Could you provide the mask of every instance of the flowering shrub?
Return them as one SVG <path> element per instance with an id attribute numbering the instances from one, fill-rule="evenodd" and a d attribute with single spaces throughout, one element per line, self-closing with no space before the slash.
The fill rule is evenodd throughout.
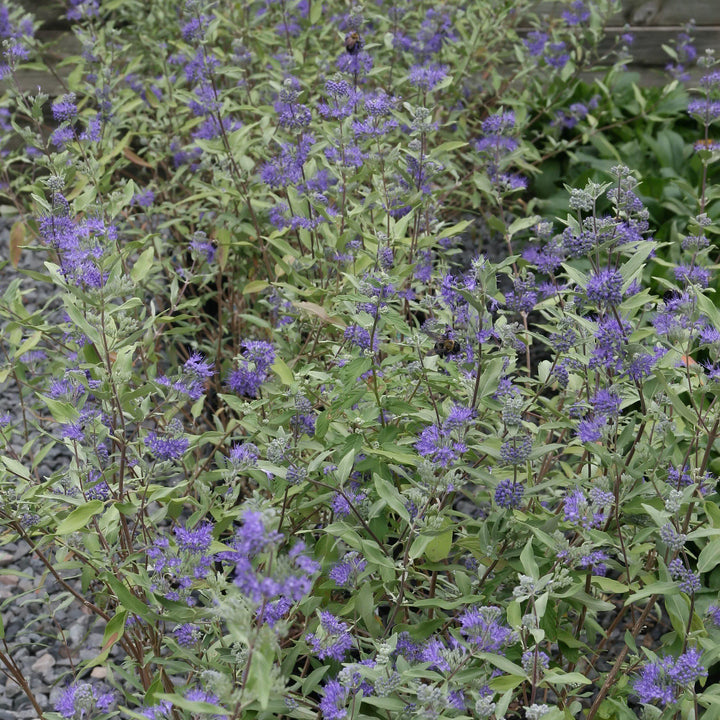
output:
<path id="1" fill-rule="evenodd" d="M 4 326 L 1 380 L 18 397 L 17 412 L 1 418 L 0 520 L 5 538 L 24 540 L 68 598 L 93 615 L 104 637 L 95 657 L 72 665 L 51 708 L 40 707 L 5 640 L 0 661 L 44 718 L 495 718 L 634 718 L 639 705 L 664 717 L 717 716 L 717 692 L 704 680 L 718 660 L 718 461 L 720 313 L 713 302 L 717 219 L 712 128 L 720 116 L 720 78 L 711 53 L 702 57 L 704 75 L 681 120 L 694 123 L 693 166 L 661 189 L 674 216 L 671 248 L 658 237 L 644 198 L 645 180 L 626 162 L 598 162 L 596 172 L 563 190 L 562 211 L 538 214 L 559 201 L 546 190 L 551 167 L 592 140 L 605 153 L 602 119 L 612 129 L 630 38 L 604 57 L 597 46 L 614 3 L 571 1 L 553 16 L 537 15 L 532 2 L 376 5 L 348 10 L 318 3 L 107 3 L 72 0 L 67 14 L 82 48 L 60 98 L 21 90 L 23 64 L 44 58 L 33 20 L 0 3 L 3 145 L 0 202 L 16 213 L 9 254 L 16 271 L 0 302 Z M 676 119 L 678 91 L 671 86 L 655 99 L 657 112 Z M 638 88 L 635 122 L 657 121 Z M 32 286 L 47 288 L 47 300 L 32 308 L 23 302 Z M 661 639 L 646 631 L 655 612 L 669 621 Z M 30 252 L 44 258 L 44 272 L 17 268 Z M 605 75 L 590 89 L 578 77 L 591 67 Z M 98 664 L 108 669 L 102 684 L 89 675 Z"/>

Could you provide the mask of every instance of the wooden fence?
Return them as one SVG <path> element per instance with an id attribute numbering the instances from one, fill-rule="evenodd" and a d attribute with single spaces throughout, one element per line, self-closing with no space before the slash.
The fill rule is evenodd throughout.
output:
<path id="1" fill-rule="evenodd" d="M 622 0 L 622 11 L 613 18 L 608 29 L 608 43 L 612 42 L 613 36 L 629 31 L 636 37 L 632 49 L 634 62 L 631 68 L 639 71 L 646 82 L 657 82 L 660 77 L 656 71 L 665 67 L 670 60 L 661 47 L 669 44 L 692 18 L 696 22 L 693 35 L 697 49 L 701 54 L 707 48 L 714 48 L 720 57 L 720 0 Z M 53 47 L 48 60 L 59 62 L 63 56 L 78 53 L 77 42 L 69 31 L 69 24 L 64 19 L 65 3 L 58 0 L 19 0 L 24 7 L 43 23 L 38 35 L 44 40 L 53 40 Z M 29 71 L 22 76 L 22 86 L 31 91 L 41 85 L 48 92 L 62 92 L 57 82 L 46 74 Z M 544 2 L 540 7 L 544 9 L 559 11 L 560 3 Z M 243 2 L 243 0 L 219 0 L 223 2 Z M 473 0 L 477 2 L 494 2 L 497 0 Z M 60 76 L 64 75 L 63 68 L 58 68 Z M 325 0 L 329 5 L 335 0 Z"/>

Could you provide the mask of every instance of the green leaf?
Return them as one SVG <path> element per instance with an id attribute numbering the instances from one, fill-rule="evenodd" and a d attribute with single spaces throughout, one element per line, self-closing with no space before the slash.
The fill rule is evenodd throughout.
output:
<path id="1" fill-rule="evenodd" d="M 533 226 L 537 224 L 542 218 L 538 215 L 534 215 L 526 218 L 518 218 L 512 222 L 507 231 L 508 236 L 511 237 L 518 232 Z"/>
<path id="2" fill-rule="evenodd" d="M 349 476 L 353 466 L 355 457 L 355 450 L 351 449 L 341 460 L 338 464 L 335 474 L 341 486 Z"/>
<path id="3" fill-rule="evenodd" d="M 601 588 L 604 592 L 619 593 L 625 593 L 629 591 L 630 587 L 616 580 L 602 576 L 593 576 L 591 582 L 593 584 Z"/>
<path id="4" fill-rule="evenodd" d="M 86 526 L 91 517 L 102 512 L 104 506 L 102 500 L 92 500 L 77 508 L 61 521 L 56 530 L 56 534 L 61 535 L 65 535 L 70 534 Z"/>
<path id="5" fill-rule="evenodd" d="M 678 592 L 677 586 L 674 582 L 664 581 L 657 581 L 646 586 L 641 590 L 628 597 L 625 604 L 627 606 L 639 600 L 650 596 L 654 594 L 661 595 L 667 594 L 671 592 Z"/>
<path id="6" fill-rule="evenodd" d="M 275 654 L 269 638 L 265 637 L 255 647 L 251 659 L 249 670 L 247 674 L 247 682 L 246 689 L 255 695 L 262 709 L 266 709 L 269 703 L 270 693 L 274 683 L 273 668 Z"/>
<path id="7" fill-rule="evenodd" d="M 145 250 L 140 255 L 130 271 L 130 275 L 133 282 L 138 283 L 148 275 L 154 259 L 154 247 L 150 246 Z"/>
<path id="8" fill-rule="evenodd" d="M 103 637 L 103 651 L 108 650 L 116 643 L 120 640 L 124 633 L 125 624 L 128 614 L 128 610 L 123 610 L 116 613 L 108 622 L 105 629 Z"/>
<path id="9" fill-rule="evenodd" d="M 478 385 L 478 390 L 477 395 L 478 399 L 483 398 L 497 391 L 497 382 L 503 370 L 504 364 L 503 358 L 494 358 L 483 367 L 481 376 Z"/>
<path id="10" fill-rule="evenodd" d="M 14 353 L 14 357 L 18 358 L 27 352 L 31 349 L 36 346 L 42 337 L 42 331 L 35 331 L 24 341 Z"/>
<path id="11" fill-rule="evenodd" d="M 66 402 L 62 402 L 46 396 L 41 395 L 39 396 L 47 406 L 52 416 L 55 421 L 62 424 L 75 422 L 79 416 L 78 409 L 70 403 Z"/>
<path id="12" fill-rule="evenodd" d="M 532 544 L 532 538 L 529 538 L 520 556 L 520 560 L 522 568 L 526 574 L 535 580 L 539 580 L 539 569 L 536 561 L 535 560 Z"/>
<path id="13" fill-rule="evenodd" d="M 302 692 L 303 696 L 306 696 L 316 689 L 326 673 L 330 670 L 330 665 L 321 665 L 321 666 L 312 671 L 304 680 L 302 686 Z"/>
<path id="14" fill-rule="evenodd" d="M 163 693 L 156 696 L 158 700 L 169 700 L 173 705 L 196 714 L 205 715 L 218 715 L 227 716 L 228 709 L 208 702 L 188 700 L 180 695 Z M 267 678 L 266 684 L 270 684 L 270 678 Z M 255 660 L 255 656 L 253 656 L 253 663 Z"/>
<path id="15" fill-rule="evenodd" d="M 30 474 L 28 469 L 21 463 L 13 458 L 5 456 L 0 456 L 0 459 L 7 470 L 13 475 L 30 481 Z"/>
<path id="16" fill-rule="evenodd" d="M 107 623 L 103 637 L 103 644 L 99 654 L 88 662 L 85 666 L 88 668 L 104 664 L 106 661 L 112 648 L 121 638 L 124 633 L 125 624 L 128 614 L 127 610 L 122 610 L 114 615 Z"/>
<path id="17" fill-rule="evenodd" d="M 485 660 L 508 674 L 518 676 L 525 680 L 525 673 L 522 667 L 519 666 L 507 658 L 493 653 L 480 652 L 476 654 L 480 658 Z"/>
<path id="18" fill-rule="evenodd" d="M 155 617 L 155 613 L 150 613 L 150 607 L 144 602 L 130 591 L 122 581 L 110 573 L 107 573 L 102 576 L 102 580 L 108 585 L 121 605 L 131 612 L 144 620 L 150 620 Z"/>
<path id="19" fill-rule="evenodd" d="M 518 675 L 510 674 L 496 677 L 489 681 L 488 685 L 494 690 L 500 692 L 512 690 L 519 685 L 524 682 L 526 678 Z"/>
<path id="20" fill-rule="evenodd" d="M 294 377 L 291 370 L 283 360 L 278 357 L 270 368 L 280 379 L 283 384 L 287 386 L 293 385 L 294 381 Z"/>
<path id="21" fill-rule="evenodd" d="M 264 280 L 255 280 L 247 283 L 243 289 L 242 294 L 250 294 L 257 293 L 263 290 L 269 286 L 268 282 Z"/>
<path id="22" fill-rule="evenodd" d="M 396 512 L 406 523 L 410 523 L 410 516 L 407 509 L 404 504 L 397 489 L 389 482 L 378 475 L 374 473 L 374 484 L 380 498 L 385 501 L 386 505 Z"/>
<path id="23" fill-rule="evenodd" d="M 438 146 L 435 150 L 436 153 L 448 152 L 459 149 L 459 148 L 468 146 L 468 143 L 466 141 L 454 140 L 452 141 L 447 141 Z"/>
<path id="24" fill-rule="evenodd" d="M 452 545 L 453 530 L 452 526 L 448 526 L 445 530 L 431 538 L 424 550 L 425 557 L 432 562 L 439 562 L 449 556 Z"/>
<path id="25" fill-rule="evenodd" d="M 365 629 L 375 636 L 379 635 L 383 628 L 377 621 L 375 617 L 375 609 L 373 591 L 372 586 L 370 582 L 365 582 L 360 585 L 359 591 L 355 594 L 355 608 L 365 623 Z"/>
<path id="26" fill-rule="evenodd" d="M 714 569 L 720 562 L 720 540 L 710 541 L 701 551 L 698 557 L 697 564 L 697 568 L 699 572 L 708 572 Z"/>
<path id="27" fill-rule="evenodd" d="M 576 685 L 591 684 L 590 680 L 579 672 L 560 673 L 552 673 L 552 671 L 548 671 L 544 677 L 544 681 L 557 685 L 564 685 L 571 684 Z"/>

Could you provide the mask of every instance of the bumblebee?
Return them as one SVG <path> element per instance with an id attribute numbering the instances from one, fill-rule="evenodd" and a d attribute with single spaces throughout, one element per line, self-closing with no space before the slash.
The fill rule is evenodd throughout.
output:
<path id="1" fill-rule="evenodd" d="M 357 31 L 352 31 L 346 35 L 344 43 L 346 52 L 352 55 L 357 55 L 362 49 L 364 44 L 360 36 Z"/>
<path id="2" fill-rule="evenodd" d="M 451 355 L 460 353 L 462 349 L 461 344 L 451 338 L 447 334 L 427 333 L 436 341 L 433 350 L 433 354 L 437 355 L 442 358 Z"/>

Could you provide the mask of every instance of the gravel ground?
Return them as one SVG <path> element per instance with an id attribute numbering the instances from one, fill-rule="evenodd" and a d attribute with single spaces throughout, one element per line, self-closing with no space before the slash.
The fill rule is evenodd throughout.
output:
<path id="1" fill-rule="evenodd" d="M 10 543 L 0 541 L 0 609 L 5 630 L 5 641 L 12 650 L 12 657 L 27 680 L 40 706 L 45 710 L 51 710 L 67 681 L 73 678 L 73 668 L 81 660 L 96 656 L 102 644 L 103 629 L 74 602 L 62 607 L 69 594 L 48 574 L 42 562 L 33 555 L 26 542 Z M 0 674 L 0 720 L 31 720 L 39 715 L 15 681 Z M 31 310 L 42 306 L 48 299 L 49 287 L 24 277 L 22 287 L 30 291 L 25 297 L 25 306 Z M 9 381 L 0 391 L 0 414 L 16 411 L 18 406 L 17 389 Z M 62 447 L 58 446 L 44 461 L 41 471 L 44 475 L 58 469 L 67 461 Z M 9 239 L 12 219 L 0 217 L 0 259 L 9 258 Z M 41 255 L 25 251 L 20 258 L 20 268 L 43 270 Z M 18 274 L 9 264 L 0 273 L 0 296 Z M 94 668 L 93 677 L 104 677 L 104 668 Z"/>

